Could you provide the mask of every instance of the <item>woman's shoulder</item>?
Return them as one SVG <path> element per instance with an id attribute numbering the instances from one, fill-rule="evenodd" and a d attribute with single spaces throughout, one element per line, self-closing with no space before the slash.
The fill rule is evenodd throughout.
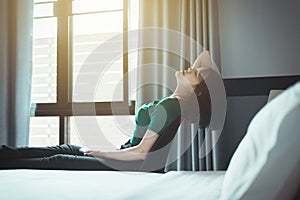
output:
<path id="1" fill-rule="evenodd" d="M 180 104 L 177 98 L 173 97 L 164 97 L 166 98 L 162 98 L 158 103 L 156 107 L 161 107 L 161 106 L 166 110 L 170 112 L 176 112 L 176 113 L 180 112 Z"/>
<path id="2" fill-rule="evenodd" d="M 158 103 L 158 104 L 162 105 L 166 105 L 179 104 L 179 102 L 177 98 L 169 96 L 170 97 L 165 97 L 159 100 Z"/>

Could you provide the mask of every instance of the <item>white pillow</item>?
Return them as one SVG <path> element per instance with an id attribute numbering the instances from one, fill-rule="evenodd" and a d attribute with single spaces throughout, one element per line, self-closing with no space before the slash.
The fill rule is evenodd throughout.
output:
<path id="1" fill-rule="evenodd" d="M 300 187 L 300 82 L 291 87 L 274 99 L 258 112 L 249 125 L 247 133 L 238 147 L 232 158 L 225 176 L 222 189 L 221 199 L 231 200 L 238 199 L 291 199 L 295 197 Z"/>

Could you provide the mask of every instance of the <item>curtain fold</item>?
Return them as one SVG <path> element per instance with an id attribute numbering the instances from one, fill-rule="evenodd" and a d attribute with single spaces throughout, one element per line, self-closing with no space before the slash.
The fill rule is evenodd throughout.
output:
<path id="1" fill-rule="evenodd" d="M 29 135 L 30 105 L 32 62 L 32 35 L 33 13 L 33 0 L 0 0 L 0 24 L 1 26 L 0 39 L 1 46 L 0 53 L 0 127 L 1 131 L 0 136 L 0 144 L 5 144 L 13 146 L 21 146 L 28 145 Z"/>
<path id="2" fill-rule="evenodd" d="M 142 30 L 139 36 L 139 42 L 141 47 L 150 40 L 154 43 L 153 46 L 160 46 L 162 49 L 148 48 L 140 49 L 138 59 L 138 86 L 136 107 L 138 107 L 145 103 L 170 95 L 174 91 L 176 83 L 175 75 L 175 71 L 182 70 L 190 66 L 203 50 L 209 50 L 214 61 L 217 67 L 220 67 L 218 21 L 218 13 L 217 0 L 140 0 L 140 15 L 139 30 L 150 28 L 158 29 L 151 35 L 146 35 Z M 167 170 L 211 170 L 217 168 L 213 165 L 214 157 L 209 144 L 213 140 L 211 130 L 199 129 L 197 124 L 191 124 L 184 121 L 179 128 L 178 133 L 171 148 Z M 199 158 L 200 147 L 204 145 L 208 146 L 205 152 L 206 156 Z M 145 79 L 152 79 L 151 84 L 145 84 Z M 180 37 L 173 37 L 173 32 L 179 33 Z M 175 46 L 181 49 L 172 51 Z"/>

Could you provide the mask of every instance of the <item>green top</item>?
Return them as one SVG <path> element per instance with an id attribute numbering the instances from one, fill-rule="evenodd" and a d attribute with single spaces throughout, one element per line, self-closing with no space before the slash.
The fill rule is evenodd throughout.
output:
<path id="1" fill-rule="evenodd" d="M 130 141 L 132 146 L 138 145 L 144 136 L 147 130 L 151 130 L 155 132 L 160 135 L 161 135 L 168 126 L 181 115 L 180 105 L 178 99 L 170 97 L 166 97 L 156 101 L 150 103 L 142 105 L 138 110 L 136 116 L 135 115 L 136 125 L 133 136 Z"/>

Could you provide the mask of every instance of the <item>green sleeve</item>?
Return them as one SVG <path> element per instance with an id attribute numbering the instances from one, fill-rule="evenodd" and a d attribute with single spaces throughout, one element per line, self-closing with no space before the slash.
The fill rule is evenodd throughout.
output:
<path id="1" fill-rule="evenodd" d="M 181 113 L 180 110 L 180 105 L 177 99 L 173 98 L 165 98 L 161 100 L 161 101 L 143 105 L 137 112 L 136 117 L 136 125 L 133 136 L 130 141 L 131 145 L 135 146 L 139 144 L 144 136 L 147 130 L 151 130 L 155 132 L 160 135 L 161 135 L 168 126 L 175 120 L 179 117 Z"/>
<path id="2" fill-rule="evenodd" d="M 155 132 L 160 135 L 161 135 L 168 126 L 175 120 L 180 116 L 180 107 L 179 103 L 177 99 L 166 99 L 159 103 L 151 114 L 150 117 L 150 122 L 147 130 L 151 130 Z"/>
<path id="3" fill-rule="evenodd" d="M 146 103 L 145 105 L 141 106 L 137 112 L 136 116 L 135 117 L 136 126 L 135 127 L 133 136 L 130 141 L 131 145 L 135 146 L 138 145 L 144 136 L 146 131 L 147 131 L 147 128 L 150 121 L 150 115 L 149 117 L 148 107 Z"/>

